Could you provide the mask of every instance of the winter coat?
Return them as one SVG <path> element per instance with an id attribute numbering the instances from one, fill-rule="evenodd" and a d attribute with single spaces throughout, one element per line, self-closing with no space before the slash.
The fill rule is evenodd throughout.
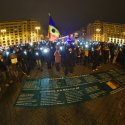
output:
<path id="1" fill-rule="evenodd" d="M 55 59 L 55 63 L 61 63 L 61 55 L 59 51 L 57 51 L 54 53 Z"/>

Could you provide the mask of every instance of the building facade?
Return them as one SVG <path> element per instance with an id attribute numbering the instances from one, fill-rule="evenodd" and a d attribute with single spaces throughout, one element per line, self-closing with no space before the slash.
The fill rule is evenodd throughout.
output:
<path id="1" fill-rule="evenodd" d="M 93 41 L 108 42 L 115 43 L 124 44 L 125 42 L 125 24 L 108 23 L 107 22 L 96 21 L 93 23 L 88 24 L 87 29 L 87 40 Z"/>
<path id="2" fill-rule="evenodd" d="M 42 31 L 41 26 L 39 22 L 34 20 L 29 20 L 27 21 L 22 21 L 6 22 L 0 23 L 0 46 L 4 47 L 5 48 L 11 45 L 16 45 L 28 43 L 32 42 L 36 42 L 41 40 Z"/>

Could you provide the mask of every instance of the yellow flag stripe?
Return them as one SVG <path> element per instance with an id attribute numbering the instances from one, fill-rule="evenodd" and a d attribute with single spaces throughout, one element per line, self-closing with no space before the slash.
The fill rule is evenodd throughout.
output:
<path id="1" fill-rule="evenodd" d="M 58 30 L 59 29 L 57 29 L 54 27 L 50 25 L 49 26 L 49 33 L 50 33 L 55 36 L 58 37 L 60 36 L 60 34 Z"/>

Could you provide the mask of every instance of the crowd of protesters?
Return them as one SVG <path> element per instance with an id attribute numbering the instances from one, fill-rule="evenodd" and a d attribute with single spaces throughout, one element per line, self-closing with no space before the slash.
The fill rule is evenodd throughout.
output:
<path id="1" fill-rule="evenodd" d="M 96 43 L 98 42 L 92 43 L 83 43 L 82 45 L 78 44 L 74 44 L 74 42 L 69 42 L 68 44 L 60 43 L 60 44 L 48 42 L 43 42 L 45 43 L 38 43 L 33 45 L 29 44 L 16 46 L 10 46 L 7 50 L 1 49 L 0 54 L 0 83 L 6 83 L 5 86 L 8 86 L 10 82 L 18 82 L 22 79 L 19 75 L 25 75 L 29 78 L 31 72 L 35 67 L 42 72 L 43 70 L 43 63 L 46 63 L 49 70 L 54 66 L 55 66 L 57 71 L 59 72 L 61 67 L 62 69 L 63 67 L 65 75 L 69 73 L 73 73 L 73 68 L 74 70 L 75 65 L 82 65 L 87 66 L 92 68 L 92 72 L 98 70 L 98 66 L 100 66 L 103 64 L 110 63 L 115 64 L 119 64 L 125 68 L 125 47 L 123 44 L 122 46 L 118 44 Z"/>

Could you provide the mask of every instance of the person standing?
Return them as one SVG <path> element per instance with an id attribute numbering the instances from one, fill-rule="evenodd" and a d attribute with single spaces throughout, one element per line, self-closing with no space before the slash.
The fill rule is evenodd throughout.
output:
<path id="1" fill-rule="evenodd" d="M 65 72 L 64 70 L 65 74 L 66 75 L 69 73 L 73 73 L 74 59 L 74 55 L 72 49 L 73 48 L 69 48 L 66 52 L 65 66 Z"/>
<path id="2" fill-rule="evenodd" d="M 53 68 L 52 67 L 52 52 L 50 48 L 48 48 L 48 52 L 44 55 L 45 59 L 45 60 L 47 63 L 48 70 L 49 69 Z"/>
<path id="3" fill-rule="evenodd" d="M 37 47 L 35 50 L 35 55 L 36 65 L 38 69 L 38 70 L 42 71 L 42 64 L 41 53 L 39 49 Z"/>
<path id="4" fill-rule="evenodd" d="M 0 87 L 2 83 L 6 83 L 6 84 L 4 85 L 8 85 L 6 82 L 7 82 L 7 68 L 4 62 L 4 60 L 1 54 L 0 57 L 0 78 L 1 76 L 0 81 Z"/>
<path id="5" fill-rule="evenodd" d="M 20 78 L 19 77 L 18 63 L 17 56 L 15 53 L 12 53 L 10 56 L 11 63 L 10 67 L 10 71 L 12 76 L 12 79 L 16 82 L 17 81 L 18 82 Z"/>
<path id="6" fill-rule="evenodd" d="M 55 58 L 55 62 L 56 70 L 59 71 L 60 71 L 60 67 L 61 59 L 61 55 L 58 49 L 57 49 L 54 54 Z"/>
<path id="7" fill-rule="evenodd" d="M 98 47 L 96 46 L 94 51 L 93 58 L 93 64 L 92 69 L 93 71 L 98 70 L 97 67 L 99 63 L 99 54 Z"/>
<path id="8" fill-rule="evenodd" d="M 86 65 L 84 66 L 88 65 L 88 59 L 89 53 L 88 48 L 85 48 L 84 52 L 84 56 L 83 65 Z"/>
<path id="9" fill-rule="evenodd" d="M 119 51 L 117 46 L 114 50 L 114 55 L 112 63 L 115 64 L 116 62 L 116 61 Z"/>
<path id="10" fill-rule="evenodd" d="M 125 47 L 124 45 L 122 50 L 123 60 L 123 67 L 125 71 Z"/>
<path id="11" fill-rule="evenodd" d="M 108 46 L 107 45 L 104 47 L 103 54 L 104 62 L 105 64 L 109 62 L 109 53 L 110 51 Z"/>

